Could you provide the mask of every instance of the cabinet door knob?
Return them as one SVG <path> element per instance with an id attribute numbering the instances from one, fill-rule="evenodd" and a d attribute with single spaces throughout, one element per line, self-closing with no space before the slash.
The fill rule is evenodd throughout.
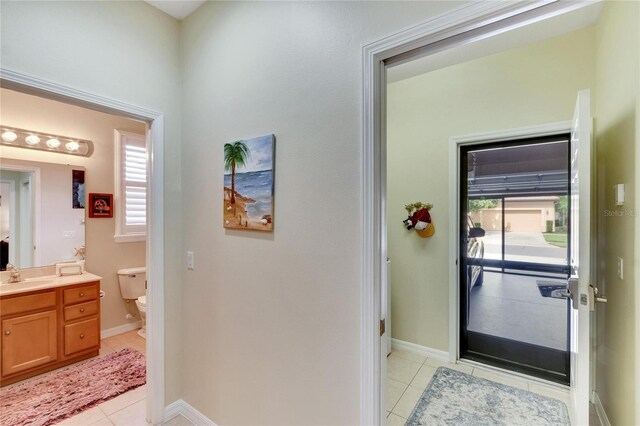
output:
<path id="1" fill-rule="evenodd" d="M 85 308 L 80 308 L 80 312 L 83 313 L 85 312 Z"/>
<path id="2" fill-rule="evenodd" d="M 80 334 L 79 338 L 80 337 L 82 339 L 86 336 L 84 334 Z"/>
<path id="3" fill-rule="evenodd" d="M 6 330 L 4 334 L 8 336 L 9 334 L 10 336 L 11 332 L 10 330 Z"/>
<path id="4" fill-rule="evenodd" d="M 85 293 L 84 295 L 84 292 L 80 292 L 79 295 L 79 297 L 84 297 Z"/>

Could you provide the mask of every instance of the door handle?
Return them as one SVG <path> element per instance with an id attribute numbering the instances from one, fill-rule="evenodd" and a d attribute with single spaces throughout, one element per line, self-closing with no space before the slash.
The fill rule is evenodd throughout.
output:
<path id="1" fill-rule="evenodd" d="M 599 291 L 597 287 L 590 286 L 591 297 L 590 310 L 593 311 L 595 310 L 595 303 L 607 303 L 607 297 L 603 295 L 599 295 Z"/>

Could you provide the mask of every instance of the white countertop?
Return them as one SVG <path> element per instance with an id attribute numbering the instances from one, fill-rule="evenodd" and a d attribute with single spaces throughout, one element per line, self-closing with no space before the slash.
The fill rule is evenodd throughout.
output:
<path id="1" fill-rule="evenodd" d="M 88 282 L 98 281 L 102 279 L 102 277 L 84 271 L 81 275 L 74 275 L 58 276 L 54 275 L 37 277 L 26 279 L 17 283 L 0 283 L 0 296 L 10 295 L 28 292 L 32 291 L 50 289 L 69 285 L 80 284 Z"/>

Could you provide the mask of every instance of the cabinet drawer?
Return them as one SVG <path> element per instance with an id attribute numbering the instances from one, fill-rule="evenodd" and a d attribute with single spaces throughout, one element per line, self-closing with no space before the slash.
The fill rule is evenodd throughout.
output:
<path id="1" fill-rule="evenodd" d="M 97 284 L 91 284 L 85 286 L 64 290 L 63 295 L 64 304 L 67 305 L 82 302 L 93 300 L 97 299 L 99 291 Z"/>
<path id="2" fill-rule="evenodd" d="M 76 352 L 82 351 L 94 347 L 98 347 L 99 343 L 99 325 L 97 317 L 77 323 L 64 326 L 64 341 L 65 355 L 70 355 Z"/>
<path id="3" fill-rule="evenodd" d="M 56 304 L 56 296 L 55 291 L 46 292 L 16 297 L 4 298 L 0 301 L 0 312 L 3 316 L 8 315 L 37 310 L 50 307 L 54 307 Z"/>
<path id="4" fill-rule="evenodd" d="M 67 321 L 90 316 L 97 314 L 98 310 L 98 301 L 94 300 L 89 302 L 68 306 L 64 308 L 64 320 Z"/>

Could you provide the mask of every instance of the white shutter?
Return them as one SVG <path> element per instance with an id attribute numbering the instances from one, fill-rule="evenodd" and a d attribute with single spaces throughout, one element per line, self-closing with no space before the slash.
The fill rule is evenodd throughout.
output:
<path id="1" fill-rule="evenodd" d="M 116 212 L 118 228 L 116 232 L 116 242 L 120 236 L 122 241 L 133 241 L 122 237 L 134 235 L 140 236 L 146 234 L 146 206 L 147 184 L 147 155 L 146 144 L 144 135 L 133 134 L 126 132 L 116 131 L 116 140 L 118 144 L 118 159 L 117 164 L 119 182 L 117 182 L 119 200 Z"/>
<path id="2" fill-rule="evenodd" d="M 123 196 L 124 202 L 125 224 L 125 232 L 129 231 L 129 228 L 133 226 L 140 227 L 146 226 L 146 192 L 147 184 L 146 161 L 146 149 L 144 145 L 144 140 L 125 137 L 121 146 L 122 152 L 123 165 L 122 170 L 124 186 L 124 192 Z"/>

